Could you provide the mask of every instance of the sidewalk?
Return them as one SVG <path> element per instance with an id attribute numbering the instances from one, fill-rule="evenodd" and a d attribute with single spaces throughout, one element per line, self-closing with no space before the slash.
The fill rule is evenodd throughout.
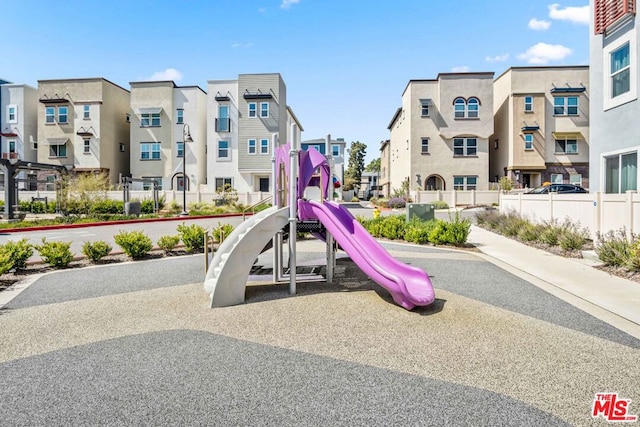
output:
<path id="1" fill-rule="evenodd" d="M 477 247 L 485 257 L 507 271 L 532 283 L 601 319 L 640 339 L 640 284 L 635 282 L 612 275 L 588 265 L 584 261 L 561 257 L 526 245 L 476 226 L 472 226 L 468 241 Z"/>

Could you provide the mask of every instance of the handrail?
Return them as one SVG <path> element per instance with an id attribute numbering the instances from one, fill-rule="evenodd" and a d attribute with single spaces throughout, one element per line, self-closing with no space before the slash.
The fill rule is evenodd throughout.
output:
<path id="1" fill-rule="evenodd" d="M 273 195 L 270 195 L 265 198 L 244 209 L 242 212 L 244 222 L 246 215 L 247 211 L 251 210 L 253 215 L 255 212 L 255 208 L 273 199 Z"/>

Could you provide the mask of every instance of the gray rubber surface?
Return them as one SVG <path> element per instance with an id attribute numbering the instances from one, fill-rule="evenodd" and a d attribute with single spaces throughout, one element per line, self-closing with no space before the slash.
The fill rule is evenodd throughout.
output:
<path id="1" fill-rule="evenodd" d="M 5 426 L 170 426 L 388 426 L 392 425 L 439 426 L 562 426 L 567 424 L 548 414 L 521 402 L 492 392 L 450 383 L 239 340 L 199 331 L 174 330 L 126 337 L 57 351 L 0 364 L 0 425 Z"/>

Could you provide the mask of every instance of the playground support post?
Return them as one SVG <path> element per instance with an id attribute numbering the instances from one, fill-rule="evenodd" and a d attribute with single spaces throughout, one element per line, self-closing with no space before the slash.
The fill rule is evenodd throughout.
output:
<path id="1" fill-rule="evenodd" d="M 282 236 L 281 231 L 274 235 L 272 240 L 273 252 L 273 280 L 276 284 L 280 278 L 282 267 L 282 246 L 281 248 L 282 240 Z M 281 205 L 278 194 L 277 185 L 277 173 L 278 167 L 276 164 L 276 151 L 278 143 L 278 133 L 272 133 L 272 156 L 271 160 L 272 164 L 272 180 L 271 184 L 273 205 L 279 208 Z"/>
<path id="2" fill-rule="evenodd" d="M 334 237 L 326 230 L 326 255 L 327 259 L 326 272 L 326 280 L 329 284 L 333 282 L 335 260 Z M 328 153 L 327 157 L 330 169 L 329 177 L 328 190 L 331 194 L 324 195 L 330 200 L 333 196 L 333 187 L 334 161 L 331 149 L 331 138 L 330 134 L 327 134 L 326 139 L 326 145 Z M 324 198 L 320 201 L 323 203 L 325 202 Z M 325 187 L 321 182 L 321 188 Z"/>
<path id="3" fill-rule="evenodd" d="M 290 158 L 289 189 L 289 223 L 290 227 L 289 232 L 289 266 L 290 270 L 289 279 L 289 295 L 296 295 L 296 274 L 297 270 L 296 259 L 297 210 L 297 190 L 296 186 L 298 179 L 298 153 L 297 126 L 295 123 L 291 125 L 291 146 L 289 154 Z"/>

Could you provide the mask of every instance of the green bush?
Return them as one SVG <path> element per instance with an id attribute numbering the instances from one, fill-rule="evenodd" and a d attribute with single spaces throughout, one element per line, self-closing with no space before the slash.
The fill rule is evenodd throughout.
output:
<path id="1" fill-rule="evenodd" d="M 219 222 L 217 227 L 213 229 L 213 237 L 216 242 L 221 242 L 225 239 L 233 232 L 234 228 L 231 224 L 222 224 Z"/>
<path id="2" fill-rule="evenodd" d="M 626 232 L 623 228 L 622 230 L 608 232 L 604 236 L 598 233 L 597 238 L 597 242 L 595 246 L 595 251 L 599 258 L 605 265 L 614 266 L 621 266 L 626 264 L 629 254 L 630 245 L 626 236 Z"/>
<path id="3" fill-rule="evenodd" d="M 155 213 L 154 208 L 154 200 L 152 199 L 143 199 L 140 203 L 141 213 L 144 214 L 151 214 Z M 159 210 L 163 209 L 164 205 L 164 198 L 160 197 L 158 201 L 158 210 Z"/>
<path id="4" fill-rule="evenodd" d="M 199 251 L 203 249 L 204 245 L 204 237 L 205 229 L 197 224 L 192 224 L 188 226 L 184 224 L 178 225 L 177 230 L 184 245 L 186 250 L 191 253 Z"/>
<path id="5" fill-rule="evenodd" d="M 420 244 L 424 244 L 429 242 L 429 236 L 433 229 L 437 227 L 439 220 L 433 219 L 435 220 L 423 221 L 415 218 L 408 222 L 405 228 L 405 232 L 404 239 L 409 242 Z"/>
<path id="6" fill-rule="evenodd" d="M 11 256 L 9 252 L 3 247 L 5 246 L 0 246 L 0 275 L 4 274 L 11 270 L 12 266 Z"/>
<path id="7" fill-rule="evenodd" d="M 428 202 L 428 203 L 433 205 L 434 207 L 434 209 L 449 209 L 449 206 L 447 202 L 443 201 L 435 201 L 431 202 Z"/>
<path id="8" fill-rule="evenodd" d="M 385 217 L 381 216 L 377 218 L 366 219 L 362 217 L 358 217 L 359 221 L 368 232 L 374 237 L 382 237 L 382 226 Z"/>
<path id="9" fill-rule="evenodd" d="M 17 241 L 10 241 L 6 242 L 3 246 L 3 251 L 9 254 L 9 257 L 11 265 L 10 269 L 25 269 L 27 260 L 33 255 L 34 250 L 33 245 L 31 245 L 25 237 Z"/>
<path id="10" fill-rule="evenodd" d="M 358 202 L 360 201 L 358 197 L 355 196 L 351 198 L 350 202 Z"/>
<path id="11" fill-rule="evenodd" d="M 114 236 L 115 242 L 123 250 L 125 254 L 134 259 L 144 257 L 152 248 L 152 241 L 147 235 L 140 231 L 133 231 L 129 232 L 121 231 Z"/>
<path id="12" fill-rule="evenodd" d="M 534 242 L 538 240 L 541 229 L 540 227 L 534 224 L 526 222 L 528 223 L 523 224 L 519 230 L 517 235 L 518 239 L 524 242 Z"/>
<path id="13" fill-rule="evenodd" d="M 577 250 L 581 250 L 585 245 L 589 239 L 588 231 L 585 229 L 581 229 L 576 226 L 569 226 L 564 229 L 558 240 L 558 245 L 564 250 L 568 251 Z"/>
<path id="14" fill-rule="evenodd" d="M 624 264 L 627 270 L 635 272 L 640 271 L 640 240 L 635 240 L 629 245 L 626 258 Z"/>
<path id="15" fill-rule="evenodd" d="M 56 268 L 65 268 L 72 261 L 74 256 L 70 249 L 72 242 L 61 242 L 59 241 L 47 242 L 43 236 L 41 245 L 36 245 L 35 247 L 38 251 L 43 261 L 47 264 Z"/>
<path id="16" fill-rule="evenodd" d="M 500 232 L 506 236 L 513 237 L 517 236 L 522 228 L 528 226 L 526 225 L 530 223 L 527 220 L 515 214 L 506 215 L 500 225 Z"/>
<path id="17" fill-rule="evenodd" d="M 108 242 L 104 241 L 97 241 L 93 242 L 85 242 L 82 247 L 82 253 L 93 262 L 96 262 L 111 253 L 112 247 Z"/>
<path id="18" fill-rule="evenodd" d="M 384 216 L 382 220 L 380 233 L 382 237 L 389 239 L 404 239 L 404 235 L 406 224 L 405 217 L 401 215 L 392 215 L 390 216 Z"/>
<path id="19" fill-rule="evenodd" d="M 122 214 L 124 210 L 124 202 L 120 200 L 104 199 L 102 200 L 98 200 L 91 202 L 89 210 L 90 214 L 94 215 L 99 214 Z"/>
<path id="20" fill-rule="evenodd" d="M 435 244 L 445 244 L 457 246 L 463 246 L 467 241 L 467 239 L 470 232 L 471 222 L 469 219 L 461 219 L 457 211 L 455 217 L 450 221 L 439 221 L 430 233 L 429 236 L 429 241 Z"/>
<path id="21" fill-rule="evenodd" d="M 180 236 L 176 235 L 172 236 L 166 235 L 160 237 L 157 242 L 158 247 L 163 250 L 167 255 L 174 250 L 178 245 L 180 241 Z"/>
<path id="22" fill-rule="evenodd" d="M 540 234 L 539 241 L 546 244 L 550 246 L 557 246 L 559 242 L 560 237 L 564 231 L 563 227 L 554 222 L 547 222 L 543 224 L 541 233 Z"/>

